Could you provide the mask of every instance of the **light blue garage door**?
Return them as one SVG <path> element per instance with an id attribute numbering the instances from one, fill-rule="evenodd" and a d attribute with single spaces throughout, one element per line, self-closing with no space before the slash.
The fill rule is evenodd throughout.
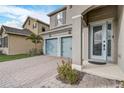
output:
<path id="1" fill-rule="evenodd" d="M 67 57 L 71 58 L 72 54 L 72 37 L 70 36 L 68 37 L 62 37 L 61 40 L 61 54 L 63 57 Z"/>
<path id="2" fill-rule="evenodd" d="M 56 56 L 57 54 L 57 38 L 53 38 L 55 39 L 47 39 L 46 42 L 46 54 L 53 56 Z"/>

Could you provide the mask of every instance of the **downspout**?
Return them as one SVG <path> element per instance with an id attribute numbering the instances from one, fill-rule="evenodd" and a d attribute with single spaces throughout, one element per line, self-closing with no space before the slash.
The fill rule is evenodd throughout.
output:
<path id="1" fill-rule="evenodd" d="M 81 67 L 82 69 L 83 61 L 82 63 L 83 59 L 83 55 L 82 50 L 83 52 L 82 45 L 82 38 L 83 40 L 82 33 L 83 33 L 82 30 L 83 27 L 82 26 L 83 25 L 82 22 L 82 16 L 81 14 Z"/>

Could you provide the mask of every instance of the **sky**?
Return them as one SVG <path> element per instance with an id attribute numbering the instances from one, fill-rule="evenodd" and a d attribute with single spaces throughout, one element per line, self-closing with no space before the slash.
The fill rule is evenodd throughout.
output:
<path id="1" fill-rule="evenodd" d="M 10 6 L 1 5 L 0 8 L 0 26 L 3 25 L 8 25 L 6 26 L 21 28 L 22 24 L 23 24 L 27 17 L 27 16 L 31 16 L 31 17 L 39 19 L 47 23 L 49 23 L 49 17 L 46 15 L 49 13 L 63 6 L 61 5 L 12 5 L 14 6 L 10 5 L 12 6 L 8 5 Z"/>

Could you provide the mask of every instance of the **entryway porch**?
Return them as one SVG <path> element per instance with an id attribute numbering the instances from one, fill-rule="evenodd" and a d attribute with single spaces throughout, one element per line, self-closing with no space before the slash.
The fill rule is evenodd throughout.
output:
<path id="1" fill-rule="evenodd" d="M 118 65 L 116 64 L 109 63 L 105 64 L 98 64 L 90 63 L 85 61 L 84 60 L 83 65 L 82 71 L 90 74 L 95 75 L 106 78 L 111 79 L 117 80 L 121 81 L 124 80 L 124 74 Z"/>

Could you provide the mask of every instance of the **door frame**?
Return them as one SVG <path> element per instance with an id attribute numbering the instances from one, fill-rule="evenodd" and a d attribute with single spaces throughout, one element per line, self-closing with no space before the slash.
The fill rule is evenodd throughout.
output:
<path id="1" fill-rule="evenodd" d="M 113 26 L 114 22 L 113 24 L 113 18 L 109 18 L 110 19 L 99 20 L 101 21 L 90 22 L 89 25 L 90 30 L 89 28 L 90 32 L 89 36 L 90 34 L 90 40 L 89 38 L 90 42 L 89 40 L 90 44 L 90 46 L 89 49 L 90 47 L 89 52 L 90 54 L 89 55 L 90 59 L 101 60 L 107 61 L 112 61 L 112 44 L 113 46 L 112 42 L 113 30 Z M 100 59 L 96 57 L 97 58 L 93 58 L 91 57 L 92 47 L 91 49 L 92 45 L 92 41 L 91 38 L 92 40 L 91 32 L 94 32 L 92 31 L 91 30 L 91 26 L 94 27 L 92 26 L 102 25 L 100 24 L 105 24 L 106 26 L 105 25 L 106 33 L 106 42 L 107 40 L 107 23 L 111 23 L 111 57 L 108 57 L 107 54 L 107 41 L 106 44 L 106 56 L 105 60 L 104 59 Z"/>

